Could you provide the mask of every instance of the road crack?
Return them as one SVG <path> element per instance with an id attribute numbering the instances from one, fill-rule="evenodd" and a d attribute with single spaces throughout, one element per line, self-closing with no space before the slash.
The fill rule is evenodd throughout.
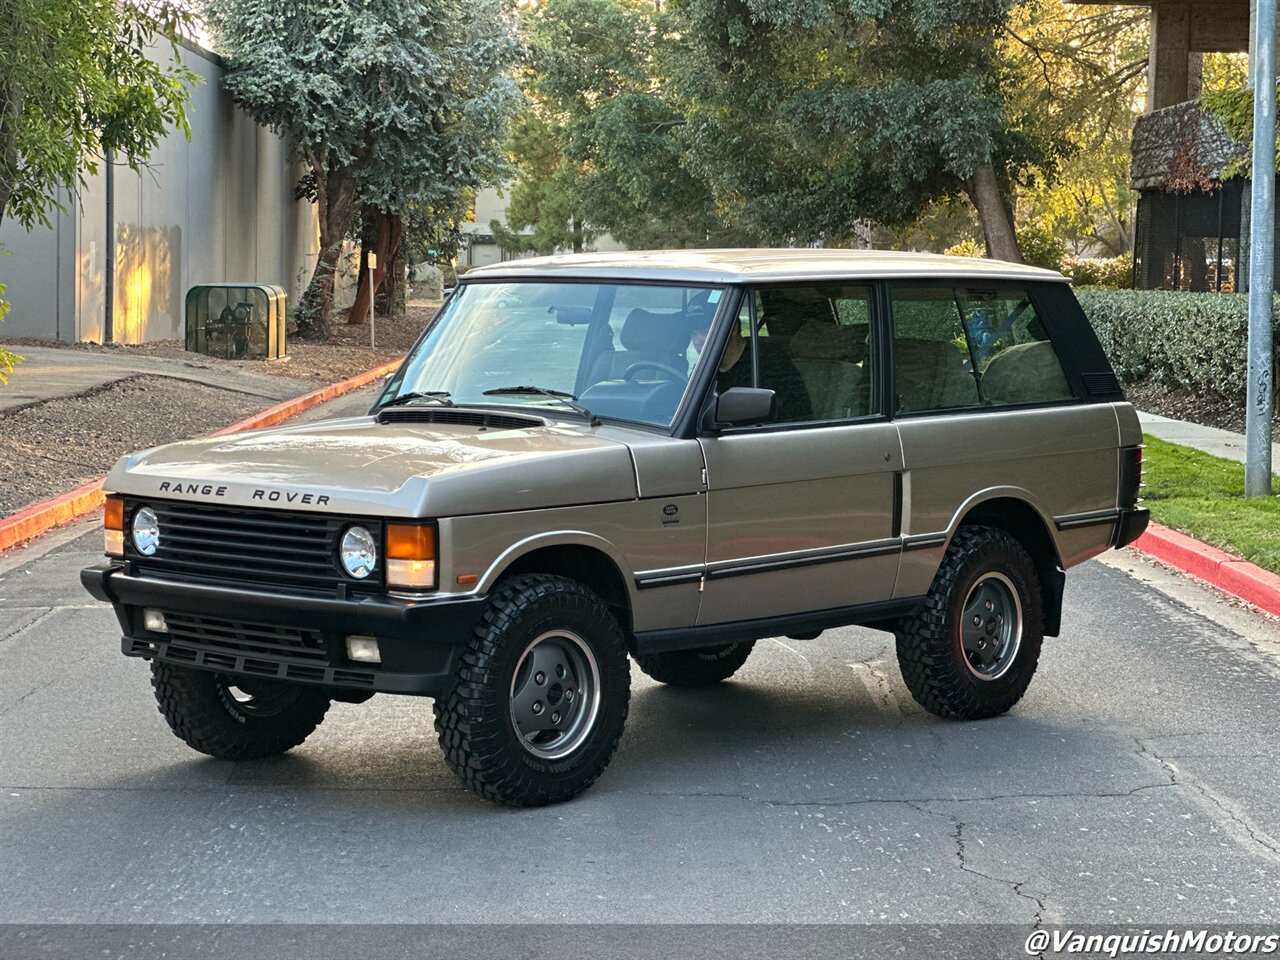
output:
<path id="1" fill-rule="evenodd" d="M 989 874 L 979 870 L 970 863 L 964 833 L 966 825 L 960 818 L 953 815 L 931 810 L 909 801 L 908 805 L 922 813 L 947 820 L 953 827 L 952 834 L 957 860 L 962 871 L 991 882 L 1003 885 L 1013 892 L 1018 898 L 1028 901 L 1035 907 L 1031 923 L 1032 930 L 1042 927 L 1046 907 L 1044 899 L 1025 890 L 1027 881 L 1014 880 Z"/>
<path id="2" fill-rule="evenodd" d="M 1168 785 L 1189 790 L 1191 799 L 1212 816 L 1216 812 L 1225 816 L 1225 821 L 1212 817 L 1216 822 L 1221 823 L 1228 834 L 1245 845 L 1260 847 L 1267 859 L 1280 863 L 1280 842 L 1256 824 L 1229 799 L 1201 781 L 1182 770 L 1169 758 L 1156 753 L 1143 739 L 1134 737 L 1139 756 L 1159 767 L 1168 779 Z"/>
<path id="3" fill-rule="evenodd" d="M 12 627 L 0 628 L 0 642 L 6 641 L 17 636 L 22 633 L 35 627 L 50 617 L 55 611 L 55 607 L 37 607 L 41 612 L 31 621 Z"/>

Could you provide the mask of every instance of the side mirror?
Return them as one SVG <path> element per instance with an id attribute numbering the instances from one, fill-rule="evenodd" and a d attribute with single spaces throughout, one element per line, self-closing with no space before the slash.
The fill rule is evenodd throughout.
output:
<path id="1" fill-rule="evenodd" d="M 748 426 L 771 421 L 776 416 L 776 395 L 773 390 L 747 387 L 733 387 L 718 397 L 713 412 L 714 426 L 723 427 L 735 427 Z"/>

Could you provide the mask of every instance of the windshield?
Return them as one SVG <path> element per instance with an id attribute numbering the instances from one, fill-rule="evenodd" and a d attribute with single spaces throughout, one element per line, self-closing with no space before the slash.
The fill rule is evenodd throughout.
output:
<path id="1" fill-rule="evenodd" d="M 410 404 L 451 403 L 535 408 L 540 415 L 619 418 L 669 428 L 683 397 L 723 291 L 717 288 L 654 284 L 513 281 L 462 284 L 408 359 L 400 383 L 382 401 Z"/>

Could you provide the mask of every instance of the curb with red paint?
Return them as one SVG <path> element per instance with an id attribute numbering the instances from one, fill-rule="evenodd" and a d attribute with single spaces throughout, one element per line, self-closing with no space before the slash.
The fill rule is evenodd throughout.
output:
<path id="1" fill-rule="evenodd" d="M 1137 550 L 1193 576 L 1270 614 L 1280 617 L 1280 577 L 1250 562 L 1159 524 L 1151 523 L 1146 531 L 1131 545 Z"/>
<path id="2" fill-rule="evenodd" d="M 0 518 L 0 553 L 100 507 L 104 498 L 102 487 L 105 477 L 93 481 L 55 498 L 34 504 L 12 515 Z M 299 413 L 374 382 L 397 369 L 402 362 L 401 358 L 354 376 L 280 403 L 236 423 L 213 432 L 210 436 L 218 436 L 274 426 Z"/>

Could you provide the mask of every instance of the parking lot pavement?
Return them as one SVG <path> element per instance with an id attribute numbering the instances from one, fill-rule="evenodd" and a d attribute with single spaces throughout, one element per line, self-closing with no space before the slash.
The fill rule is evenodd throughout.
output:
<path id="1" fill-rule="evenodd" d="M 1075 569 L 1069 576 L 1063 636 L 1046 642 L 1038 676 L 1024 701 L 1008 716 L 975 724 L 939 721 L 915 706 L 898 676 L 890 635 L 854 628 L 828 631 L 815 641 L 762 640 L 739 676 L 713 690 L 663 688 L 634 671 L 630 724 L 614 763 L 591 791 L 569 804 L 522 812 L 491 807 L 460 787 L 438 753 L 428 701 L 382 695 L 363 705 L 335 704 L 323 726 L 302 747 L 281 758 L 233 765 L 194 754 L 168 732 L 151 699 L 146 664 L 120 656 L 114 614 L 81 592 L 76 573 L 100 554 L 100 531 L 88 520 L 0 563 L 0 923 L 1005 923 L 1030 930 L 1035 923 L 1275 924 L 1280 917 L 1280 793 L 1276 789 L 1275 705 L 1280 699 L 1280 631 L 1270 622 L 1128 553 Z M 368 397 L 352 397 L 332 412 L 356 412 Z"/>

